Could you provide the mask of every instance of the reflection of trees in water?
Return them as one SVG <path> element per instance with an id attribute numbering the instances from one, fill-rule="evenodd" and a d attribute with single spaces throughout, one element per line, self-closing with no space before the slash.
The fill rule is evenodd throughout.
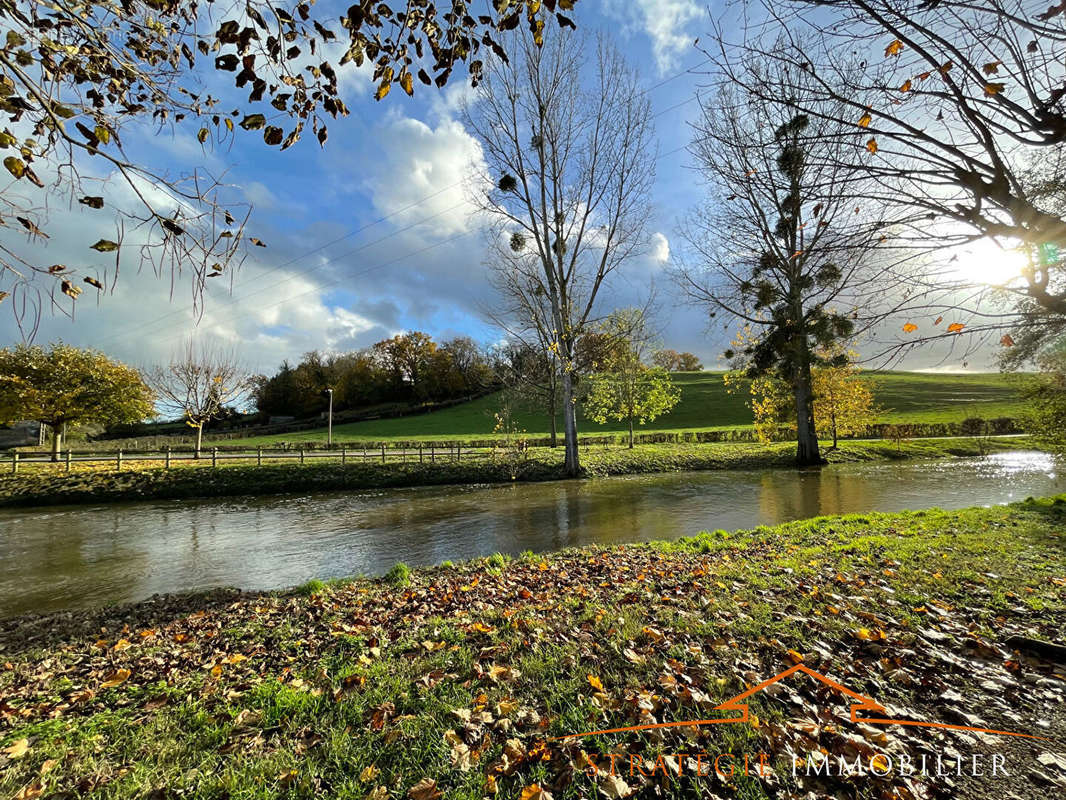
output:
<path id="1" fill-rule="evenodd" d="M 763 525 L 830 514 L 848 513 L 859 508 L 867 507 L 870 502 L 867 492 L 871 488 L 868 482 L 856 476 L 845 475 L 836 470 L 818 467 L 791 471 L 767 471 L 761 475 L 758 489 L 760 519 Z"/>

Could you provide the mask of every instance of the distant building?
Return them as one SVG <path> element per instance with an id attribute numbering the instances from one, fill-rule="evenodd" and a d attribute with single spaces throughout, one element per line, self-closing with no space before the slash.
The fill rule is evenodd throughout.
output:
<path id="1" fill-rule="evenodd" d="M 42 430 L 42 425 L 35 421 L 21 421 L 8 426 L 0 426 L 0 449 L 6 449 L 25 446 L 35 446 L 41 444 Z"/>

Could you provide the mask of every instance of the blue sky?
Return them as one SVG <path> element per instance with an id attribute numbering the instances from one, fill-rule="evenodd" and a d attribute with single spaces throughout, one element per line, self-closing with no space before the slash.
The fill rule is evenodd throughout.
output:
<path id="1" fill-rule="evenodd" d="M 494 300 L 486 276 L 480 232 L 470 212 L 463 180 L 480 149 L 458 120 L 458 103 L 467 90 L 466 76 L 458 71 L 445 91 L 418 85 L 414 99 L 394 90 L 383 102 L 374 102 L 367 74 L 350 68 L 340 78 L 351 116 L 332 121 L 325 149 L 310 137 L 284 152 L 264 146 L 256 133 L 237 136 L 232 148 L 206 150 L 195 140 L 196 126 L 125 135 L 135 153 L 173 174 L 198 168 L 224 177 L 234 193 L 255 205 L 248 231 L 269 245 L 254 251 L 229 283 L 212 283 L 199 319 L 191 306 L 187 276 L 157 278 L 126 261 L 114 292 L 79 299 L 75 320 L 46 311 L 36 339 L 95 346 L 139 367 L 164 360 L 190 334 L 236 344 L 249 367 L 265 373 L 311 349 L 339 351 L 362 347 L 405 330 L 423 330 L 438 338 L 464 333 L 485 344 L 501 337 L 483 312 Z M 583 31 L 603 30 L 613 36 L 649 86 L 660 154 L 649 229 L 655 233 L 648 252 L 625 266 L 602 295 L 601 312 L 643 302 L 654 289 L 659 309 L 656 319 L 664 346 L 696 352 L 710 368 L 732 335 L 720 325 L 708 331 L 703 312 L 683 305 L 665 270 L 679 249 L 678 222 L 701 197 L 700 181 L 688 167 L 689 120 L 699 111 L 694 94 L 706 82 L 704 57 L 692 43 L 709 29 L 707 6 L 690 0 L 581 0 L 573 17 Z M 87 242 L 114 234 L 113 220 L 80 208 L 52 211 L 50 250 L 41 261 L 84 264 Z M 2 314 L 0 332 L 8 342 L 20 337 L 9 314 Z"/>

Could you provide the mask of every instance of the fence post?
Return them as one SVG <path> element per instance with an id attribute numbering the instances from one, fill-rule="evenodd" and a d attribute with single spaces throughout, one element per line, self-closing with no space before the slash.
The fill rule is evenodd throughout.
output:
<path id="1" fill-rule="evenodd" d="M 406 463 L 406 457 L 407 447 L 408 446 L 404 445 L 401 450 L 401 459 L 402 463 Z"/>
<path id="2" fill-rule="evenodd" d="M 68 449 L 66 455 L 65 467 L 65 471 L 69 473 L 71 469 L 71 450 L 68 446 Z"/>
<path id="3" fill-rule="evenodd" d="M 346 464 L 346 447 L 342 446 L 341 451 L 341 464 L 344 465 Z"/>
<path id="4" fill-rule="evenodd" d="M 257 446 L 257 466 L 262 466 L 262 446 Z"/>
<path id="5" fill-rule="evenodd" d="M 169 469 L 171 465 L 171 445 L 167 445 L 165 453 L 165 469 Z"/>
<path id="6" fill-rule="evenodd" d="M 419 463 L 422 464 L 423 462 L 423 447 L 421 443 L 419 445 Z"/>
<path id="7" fill-rule="evenodd" d="M 457 443 L 457 451 L 456 449 L 457 457 L 457 461 L 461 461 L 461 448 L 462 446 L 460 442 L 458 445 Z"/>
<path id="8" fill-rule="evenodd" d="M 299 456 L 301 465 L 305 463 L 305 453 L 304 448 L 301 447 L 299 451 Z"/>
<path id="9" fill-rule="evenodd" d="M 367 460 L 367 451 L 365 445 L 362 449 L 362 461 L 365 463 Z"/>
<path id="10" fill-rule="evenodd" d="M 12 452 L 12 474 L 16 474 L 18 470 L 18 459 L 19 455 L 17 451 Z"/>
<path id="11" fill-rule="evenodd" d="M 431 445 L 431 463 L 435 463 L 435 445 Z"/>
<path id="12" fill-rule="evenodd" d="M 217 447 L 212 447 L 212 466 L 213 468 L 217 466 Z"/>
<path id="13" fill-rule="evenodd" d="M 385 445 L 386 444 L 382 443 L 381 448 L 381 453 L 382 463 L 384 464 L 386 461 L 386 450 Z"/>
<path id="14" fill-rule="evenodd" d="M 122 452 L 121 448 L 116 451 L 116 470 L 121 472 L 122 464 Z"/>

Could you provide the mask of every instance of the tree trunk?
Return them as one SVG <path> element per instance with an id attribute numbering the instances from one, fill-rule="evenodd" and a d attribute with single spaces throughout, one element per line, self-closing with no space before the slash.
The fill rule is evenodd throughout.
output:
<path id="1" fill-rule="evenodd" d="M 550 446 L 553 448 L 557 447 L 558 442 L 557 423 L 557 406 L 555 398 L 555 394 L 553 391 L 549 406 L 550 418 Z"/>
<path id="2" fill-rule="evenodd" d="M 629 439 L 629 449 L 634 449 L 634 428 L 633 417 L 632 415 L 628 417 Z"/>
<path id="3" fill-rule="evenodd" d="M 58 462 L 60 457 L 60 453 L 63 435 L 62 434 L 63 429 L 61 424 L 57 423 L 51 426 L 52 430 L 52 447 L 51 460 L 54 462 Z"/>
<path id="4" fill-rule="evenodd" d="M 809 363 L 799 370 L 794 390 L 797 420 L 797 464 L 803 466 L 825 463 L 820 454 L 813 410 L 813 394 L 811 383 L 810 367 Z"/>
<path id="5" fill-rule="evenodd" d="M 203 424 L 196 426 L 196 438 L 194 456 L 195 459 L 199 459 L 201 451 L 202 445 Z"/>
<path id="6" fill-rule="evenodd" d="M 576 404 L 574 400 L 574 387 L 571 372 L 567 371 L 563 373 L 562 384 L 562 395 L 565 444 L 565 474 L 569 477 L 577 477 L 580 472 L 580 462 L 577 436 L 576 413 Z"/>

